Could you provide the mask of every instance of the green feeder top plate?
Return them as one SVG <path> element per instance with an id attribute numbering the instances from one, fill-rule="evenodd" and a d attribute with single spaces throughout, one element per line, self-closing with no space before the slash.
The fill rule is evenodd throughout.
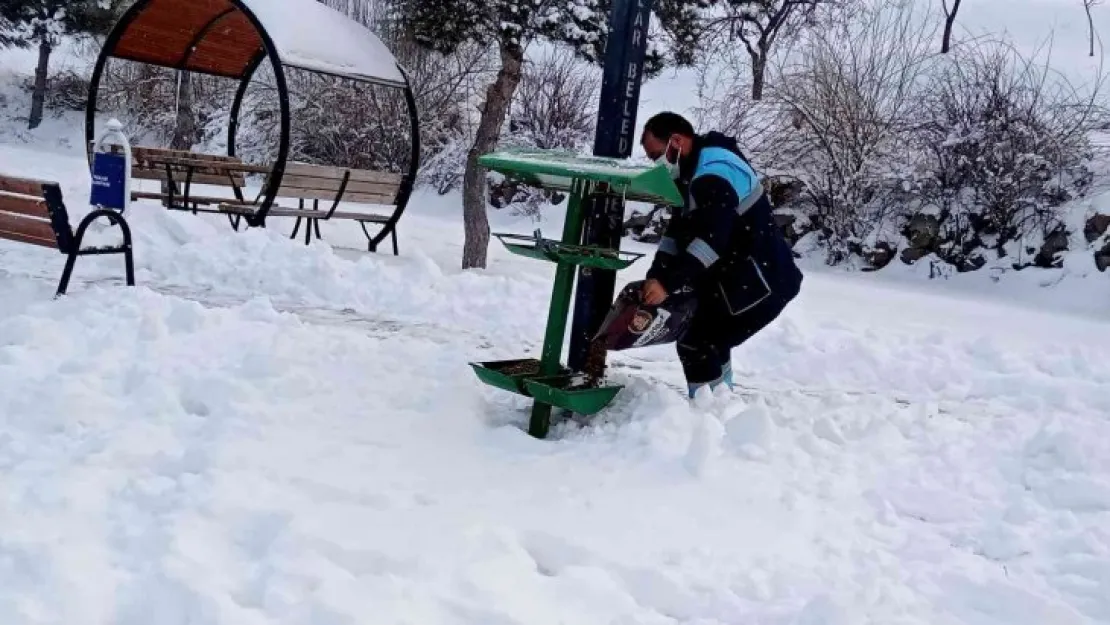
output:
<path id="1" fill-rule="evenodd" d="M 623 195 L 627 200 L 674 206 L 681 206 L 684 202 L 682 196 L 666 168 L 660 165 L 650 166 L 636 164 L 626 160 L 586 156 L 567 151 L 530 149 L 498 151 L 480 157 L 479 163 L 483 167 L 540 188 L 562 191 L 570 191 L 574 179 L 608 184 L 614 194 Z"/>

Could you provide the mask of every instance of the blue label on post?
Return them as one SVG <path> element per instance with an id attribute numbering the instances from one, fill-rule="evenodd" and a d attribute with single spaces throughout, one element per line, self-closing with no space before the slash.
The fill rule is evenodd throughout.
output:
<path id="1" fill-rule="evenodd" d="M 90 204 L 104 208 L 117 210 L 122 212 L 126 207 L 126 159 L 123 154 L 95 153 L 92 171 L 92 182 Z"/>

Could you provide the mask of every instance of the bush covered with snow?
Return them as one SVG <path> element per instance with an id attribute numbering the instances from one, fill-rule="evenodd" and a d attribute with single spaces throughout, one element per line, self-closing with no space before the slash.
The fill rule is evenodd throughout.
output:
<path id="1" fill-rule="evenodd" d="M 1092 180 L 1090 162 L 1094 152 L 1088 135 L 1103 118 L 1094 96 L 1079 91 L 1003 42 L 989 41 L 957 47 L 935 70 L 919 99 L 922 123 L 913 130 L 920 158 L 912 191 L 921 199 L 922 212 L 936 217 L 938 236 L 925 248 L 959 268 L 977 268 L 988 250 L 997 258 L 1012 256 L 1022 245 L 1052 236 L 1066 227 L 1059 207 L 1086 192 Z M 1037 264 L 1055 264 L 1054 258 L 1042 258 Z"/>
<path id="2" fill-rule="evenodd" d="M 936 54 L 932 47 L 936 32 L 931 19 L 915 13 L 911 4 L 881 3 L 861 8 L 810 31 L 772 65 L 766 96 L 762 102 L 746 101 L 743 81 L 717 77 L 700 113 L 709 125 L 736 132 L 774 188 L 793 185 L 792 193 L 776 198 L 792 241 L 812 230 L 805 245 L 817 244 L 828 264 L 851 264 L 874 270 L 897 258 L 908 264 L 927 257 L 956 271 L 975 270 L 989 264 L 1013 268 L 1058 266 L 1076 228 L 1063 215 L 1065 204 L 1085 195 L 1093 182 L 1091 133 L 1106 123 L 1098 81 L 1080 88 L 1071 84 L 1038 55 L 1024 55 L 1004 40 L 986 38 L 954 46 L 949 54 Z"/>

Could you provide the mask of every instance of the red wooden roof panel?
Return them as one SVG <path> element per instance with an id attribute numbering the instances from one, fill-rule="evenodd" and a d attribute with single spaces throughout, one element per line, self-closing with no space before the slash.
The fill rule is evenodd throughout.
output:
<path id="1" fill-rule="evenodd" d="M 111 53 L 112 56 L 164 67 L 178 68 L 184 60 L 189 60 L 183 69 L 236 78 L 242 77 L 252 58 L 263 49 L 261 37 L 249 19 L 228 0 L 152 0 L 127 28 Z M 195 41 L 195 48 L 190 56 L 189 50 Z"/>

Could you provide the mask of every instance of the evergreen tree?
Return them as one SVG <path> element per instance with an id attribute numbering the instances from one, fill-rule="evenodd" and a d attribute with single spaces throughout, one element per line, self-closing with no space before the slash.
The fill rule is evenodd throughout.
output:
<path id="1" fill-rule="evenodd" d="M 485 178 L 478 164 L 479 157 L 493 150 L 497 144 L 509 107 L 521 78 L 526 48 L 532 43 L 541 40 L 570 47 L 584 60 L 598 63 L 604 55 L 611 0 L 398 0 L 395 15 L 411 37 L 421 44 L 442 53 L 451 54 L 467 41 L 491 46 L 500 58 L 499 72 L 487 91 L 474 141 L 468 152 L 463 187 L 465 234 L 463 269 L 485 267 L 490 234 L 487 215 Z M 650 42 L 646 70 L 650 74 L 657 73 L 666 63 L 691 64 L 697 32 L 692 21 L 698 15 L 696 9 L 708 0 L 657 0 L 656 16 L 670 36 L 665 45 L 658 36 Z"/>
<path id="2" fill-rule="evenodd" d="M 50 56 L 62 37 L 75 34 L 102 34 L 110 30 L 121 2 L 120 0 L 0 0 L 0 22 L 8 22 L 6 38 L 9 44 L 24 47 L 38 45 L 39 57 L 36 69 L 29 124 L 30 129 L 38 128 L 42 120 L 49 73 Z"/>

